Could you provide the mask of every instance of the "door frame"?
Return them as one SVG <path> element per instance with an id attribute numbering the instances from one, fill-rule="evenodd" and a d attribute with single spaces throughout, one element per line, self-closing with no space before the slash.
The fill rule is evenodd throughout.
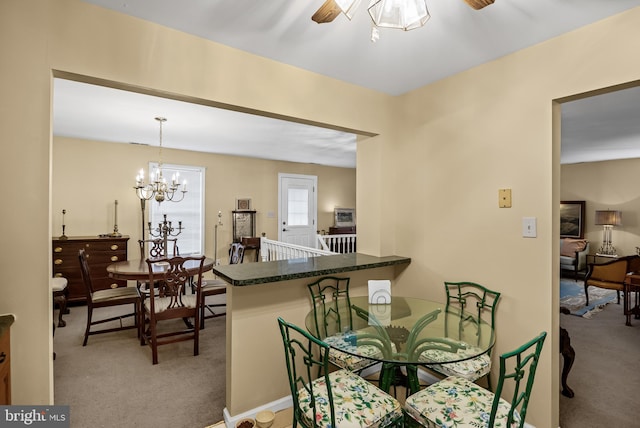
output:
<path id="1" fill-rule="evenodd" d="M 278 173 L 278 240 L 282 242 L 282 222 L 285 214 L 282 211 L 282 184 L 283 178 L 305 179 L 309 179 L 313 181 L 314 190 L 313 195 L 314 209 L 312 213 L 314 226 L 317 228 L 318 220 L 317 193 L 318 195 L 318 177 L 315 175 L 311 175 L 287 173 Z"/>

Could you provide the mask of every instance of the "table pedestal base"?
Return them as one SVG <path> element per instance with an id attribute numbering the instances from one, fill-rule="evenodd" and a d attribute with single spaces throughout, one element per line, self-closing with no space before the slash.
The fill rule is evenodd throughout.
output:
<path id="1" fill-rule="evenodd" d="M 409 392 L 409 394 L 417 393 L 420 389 L 419 379 L 418 377 L 416 365 L 408 365 L 383 362 L 379 383 L 379 388 L 388 393 L 389 393 L 392 385 L 399 386 L 397 385 L 404 386 Z M 406 367 L 407 375 L 404 375 L 401 370 L 402 366 Z"/>

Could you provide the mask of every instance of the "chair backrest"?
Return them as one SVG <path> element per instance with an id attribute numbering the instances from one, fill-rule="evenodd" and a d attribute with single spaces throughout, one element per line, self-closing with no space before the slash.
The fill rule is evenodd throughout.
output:
<path id="1" fill-rule="evenodd" d="M 168 250 L 165 246 L 165 241 L 161 238 L 154 238 L 156 239 L 138 240 L 140 251 L 140 259 L 143 260 L 148 257 L 153 258 L 161 258 L 179 255 L 179 250 L 177 244 L 177 238 L 167 239 L 167 246 L 171 243 L 173 248 L 172 249 L 172 254 L 170 255 L 168 254 Z M 147 243 L 149 248 L 146 252 L 145 250 Z"/>
<path id="2" fill-rule="evenodd" d="M 293 324 L 287 322 L 279 317 L 278 322 L 283 341 L 286 364 L 293 404 L 293 419 L 302 425 L 308 426 L 302 413 L 306 407 L 310 409 L 310 414 L 315 415 L 325 414 L 328 406 L 330 421 L 326 426 L 336 427 L 334 402 L 329 374 L 330 373 L 328 357 L 329 346 L 325 343 L 316 339 L 304 330 Z M 323 399 L 316 398 L 316 392 L 312 386 L 319 369 L 323 373 L 326 395 L 328 403 Z M 304 391 L 304 406 L 300 405 L 300 391 Z M 312 418 L 314 428 L 321 428 L 316 418 Z M 317 395 L 324 395 L 321 391 Z"/>
<path id="3" fill-rule="evenodd" d="M 150 299 L 150 313 L 155 314 L 163 311 L 163 318 L 174 318 L 190 316 L 194 316 L 194 309 L 196 320 L 195 325 L 199 325 L 198 306 L 201 299 L 201 292 L 202 278 L 205 256 L 197 256 L 185 257 L 178 256 L 170 258 L 146 259 L 149 271 L 149 295 L 164 298 L 162 306 L 157 305 L 156 299 Z M 192 276 L 195 282 L 196 305 L 186 305 L 183 299 L 192 299 L 192 294 L 185 296 L 186 287 L 191 285 Z M 158 272 L 163 273 L 158 276 Z M 189 273 L 188 268 L 192 270 Z"/>
<path id="4" fill-rule="evenodd" d="M 243 263 L 245 247 L 242 243 L 231 243 L 229 251 L 229 264 L 236 264 Z"/>
<path id="5" fill-rule="evenodd" d="M 461 337 L 462 331 L 467 326 L 471 325 L 481 331 L 478 327 L 482 320 L 488 320 L 493 332 L 495 325 L 495 314 L 497 305 L 500 299 L 500 293 L 489 289 L 479 284 L 471 282 L 445 282 L 444 282 L 447 298 L 445 312 L 460 311 L 467 313 L 470 316 L 461 317 L 457 327 L 458 329 L 458 337 Z M 446 328 L 447 333 L 450 334 L 449 327 L 447 322 L 448 318 L 445 318 Z"/>
<path id="6" fill-rule="evenodd" d="M 337 277 L 327 276 L 319 279 L 312 283 L 308 284 L 313 306 L 314 322 L 316 336 L 325 337 L 353 329 L 353 321 L 350 309 L 351 306 L 349 294 L 349 283 L 350 279 L 347 277 Z"/>
<path id="7" fill-rule="evenodd" d="M 79 260 L 81 271 L 82 279 L 85 286 L 86 296 L 88 302 L 92 301 L 92 296 L 95 290 L 94 290 L 91 278 L 90 272 L 90 268 L 88 263 L 87 256 L 84 249 L 79 249 Z"/>
<path id="8" fill-rule="evenodd" d="M 384 358 L 393 358 L 395 353 L 392 345 L 395 339 L 390 336 L 385 327 L 377 318 L 375 315 L 364 309 L 353 305 L 351 308 L 352 312 L 363 321 L 366 325 L 370 326 L 373 332 L 369 332 L 359 331 L 356 335 L 358 346 L 374 346 L 381 352 Z M 395 343 L 396 349 L 400 349 L 400 343 Z"/>
<path id="9" fill-rule="evenodd" d="M 528 404 L 532 390 L 538 363 L 543 346 L 547 333 L 542 331 L 538 336 L 524 344 L 515 350 L 501 355 L 500 358 L 500 373 L 490 416 L 488 427 L 493 427 L 503 389 L 507 381 L 513 381 L 513 393 L 510 400 L 511 408 L 508 416 L 507 423 L 503 426 L 513 427 L 514 421 L 518 420 L 514 416 L 516 411 L 519 415 L 520 422 L 517 426 L 520 428 L 524 427 Z"/>
<path id="10" fill-rule="evenodd" d="M 622 287 L 629 269 L 628 270 L 629 261 L 628 257 L 622 257 L 600 264 L 590 263 L 588 272 L 585 278 L 585 283 L 588 284 L 590 280 L 595 280 L 603 282 L 608 282 L 618 284 Z"/>

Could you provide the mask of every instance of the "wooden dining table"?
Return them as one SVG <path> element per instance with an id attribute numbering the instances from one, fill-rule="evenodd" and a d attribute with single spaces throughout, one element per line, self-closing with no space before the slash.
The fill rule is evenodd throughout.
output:
<path id="1" fill-rule="evenodd" d="M 146 260 L 138 259 L 132 259 L 113 263 L 107 266 L 107 271 L 110 278 L 123 280 L 146 281 L 149 279 L 149 272 Z M 185 267 L 188 273 L 194 275 L 198 274 L 199 262 L 195 260 L 190 260 L 185 263 Z M 206 257 L 204 262 L 203 269 L 203 273 L 212 270 L 215 263 L 214 259 Z M 161 277 L 163 273 L 162 267 L 159 267 L 158 271 L 154 271 L 153 274 Z"/>

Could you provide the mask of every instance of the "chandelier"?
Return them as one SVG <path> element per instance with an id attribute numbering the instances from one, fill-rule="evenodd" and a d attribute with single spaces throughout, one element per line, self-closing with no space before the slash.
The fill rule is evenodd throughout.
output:
<path id="1" fill-rule="evenodd" d="M 144 172 L 142 168 L 136 178 L 136 184 L 134 188 L 138 197 L 142 202 L 153 198 L 159 203 L 166 200 L 174 202 L 178 202 L 183 199 L 187 191 L 185 179 L 181 185 L 179 182 L 179 173 L 173 174 L 170 182 L 167 181 L 163 174 L 162 151 L 162 124 L 168 120 L 163 117 L 156 117 L 155 120 L 159 122 L 159 160 L 154 172 L 151 174 L 149 183 L 145 183 Z M 183 188 L 180 190 L 180 185 Z"/>

